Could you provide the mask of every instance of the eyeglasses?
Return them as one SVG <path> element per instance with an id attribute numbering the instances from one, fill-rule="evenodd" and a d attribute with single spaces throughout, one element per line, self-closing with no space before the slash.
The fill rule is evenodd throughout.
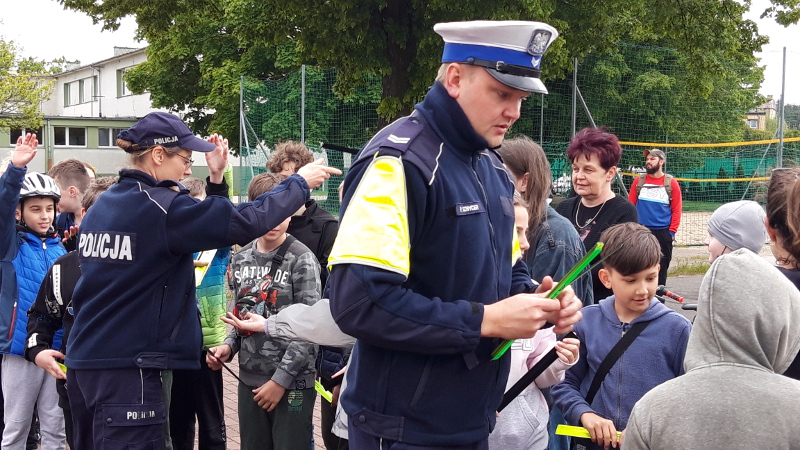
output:
<path id="1" fill-rule="evenodd" d="M 185 168 L 187 169 L 191 167 L 193 165 L 194 161 L 193 159 L 185 157 L 185 156 L 179 154 L 175 154 L 175 156 L 178 156 L 184 160 Z"/>

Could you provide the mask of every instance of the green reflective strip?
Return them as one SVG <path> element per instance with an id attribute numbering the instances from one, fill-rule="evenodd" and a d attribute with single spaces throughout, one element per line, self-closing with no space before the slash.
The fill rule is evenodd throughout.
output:
<path id="1" fill-rule="evenodd" d="M 326 400 L 330 403 L 332 403 L 332 393 L 329 391 L 325 390 L 325 389 L 319 381 L 320 380 L 315 380 L 315 390 Z"/>
<path id="2" fill-rule="evenodd" d="M 581 275 L 583 271 L 589 264 L 602 250 L 605 245 L 601 242 L 597 242 L 593 248 L 580 260 L 576 264 L 548 294 L 547 298 L 552 299 L 556 298 L 562 291 Z M 505 340 L 492 352 L 492 360 L 498 360 L 508 350 L 513 342 L 513 340 Z"/>

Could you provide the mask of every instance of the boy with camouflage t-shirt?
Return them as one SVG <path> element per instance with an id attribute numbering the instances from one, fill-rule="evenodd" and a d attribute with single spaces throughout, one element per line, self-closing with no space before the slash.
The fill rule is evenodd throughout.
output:
<path id="1" fill-rule="evenodd" d="M 238 413 L 242 450 L 257 449 L 290 449 L 307 450 L 311 444 L 313 408 L 316 394 L 314 389 L 316 346 L 302 341 L 289 341 L 274 339 L 263 333 L 248 335 L 233 329 L 221 346 L 210 349 L 210 353 L 225 362 L 239 352 L 239 362 Z M 289 217 L 277 227 L 234 254 L 231 261 L 235 296 L 239 305 L 253 300 L 252 312 L 268 316 L 289 305 L 297 303 L 312 305 L 320 299 L 320 283 L 319 266 L 312 252 L 304 245 L 286 233 L 290 220 Z M 277 257 L 283 244 L 287 244 L 281 261 Z M 219 367 L 210 355 L 207 360 L 212 368 Z M 270 270 L 276 261 L 281 265 L 274 271 Z"/>

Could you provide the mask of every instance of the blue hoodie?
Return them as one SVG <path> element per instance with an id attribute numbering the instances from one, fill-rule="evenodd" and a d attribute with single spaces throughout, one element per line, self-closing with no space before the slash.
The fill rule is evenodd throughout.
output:
<path id="1" fill-rule="evenodd" d="M 581 342 L 579 361 L 567 370 L 564 381 L 552 387 L 551 391 L 556 405 L 561 409 L 568 423 L 579 426 L 582 413 L 593 412 L 612 421 L 619 432 L 625 428 L 634 404 L 652 388 L 683 373 L 683 361 L 691 326 L 687 319 L 654 299 L 646 311 L 629 324 L 621 323 L 614 309 L 614 295 L 594 305 L 582 308 L 583 319 L 573 327 Z M 632 324 L 644 321 L 653 322 L 636 338 L 607 374 L 591 405 L 587 404 L 585 398 L 597 370 L 606 356 Z"/>

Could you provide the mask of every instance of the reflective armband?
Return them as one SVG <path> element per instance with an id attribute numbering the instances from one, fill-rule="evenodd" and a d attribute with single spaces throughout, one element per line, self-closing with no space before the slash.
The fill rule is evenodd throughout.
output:
<path id="1" fill-rule="evenodd" d="M 348 205 L 340 224 L 338 233 L 329 257 L 329 268 L 337 264 L 359 264 L 378 268 L 401 274 L 407 278 L 410 270 L 409 237 L 405 175 L 401 159 L 393 156 L 376 156 L 367 169 Z"/>

